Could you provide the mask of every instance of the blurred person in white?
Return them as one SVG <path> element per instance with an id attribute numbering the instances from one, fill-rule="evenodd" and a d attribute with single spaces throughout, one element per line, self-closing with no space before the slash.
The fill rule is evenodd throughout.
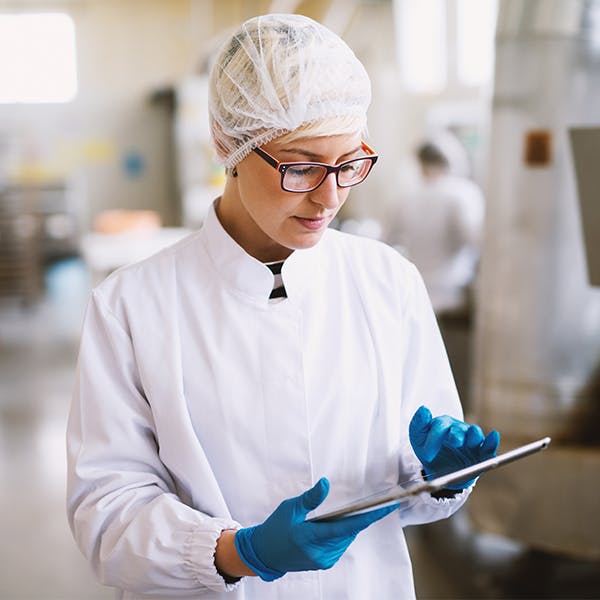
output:
<path id="1" fill-rule="evenodd" d="M 423 278 L 435 312 L 439 315 L 468 310 L 473 285 L 479 259 L 484 212 L 484 198 L 481 190 L 476 183 L 464 175 L 464 153 L 458 140 L 452 138 L 449 132 L 422 143 L 416 151 L 420 173 L 420 183 L 400 200 L 401 207 L 392 218 L 387 240 L 393 245 L 397 245 L 401 251 L 418 269 Z"/>
<path id="2" fill-rule="evenodd" d="M 416 186 L 400 195 L 397 208 L 389 220 L 389 228 L 386 240 L 395 247 L 417 267 L 423 279 L 433 306 L 449 357 L 464 411 L 468 412 L 471 407 L 470 386 L 475 288 L 484 216 L 484 197 L 479 187 L 468 176 L 468 160 L 466 152 L 460 141 L 449 131 L 439 131 L 419 146 L 415 152 L 419 168 L 419 180 Z"/>
<path id="3" fill-rule="evenodd" d="M 363 181 L 378 159 L 363 140 L 371 85 L 362 65 L 338 35 L 300 15 L 269 15 L 248 20 L 218 53 L 211 74 L 209 116 L 215 149 L 228 170 L 224 194 L 216 199 L 201 230 L 145 261 L 116 271 L 93 291 L 83 327 L 75 390 L 68 426 L 68 515 L 75 539 L 102 582 L 116 588 L 118 598 L 352 599 L 414 597 L 411 567 L 402 527 L 447 517 L 463 505 L 475 483 L 469 480 L 433 495 L 422 495 L 405 503 L 330 522 L 309 522 L 305 517 L 325 501 L 338 504 L 401 482 L 448 472 L 495 455 L 500 436 L 464 422 L 455 386 L 426 290 L 415 268 L 384 243 L 327 229 L 354 185 Z"/>

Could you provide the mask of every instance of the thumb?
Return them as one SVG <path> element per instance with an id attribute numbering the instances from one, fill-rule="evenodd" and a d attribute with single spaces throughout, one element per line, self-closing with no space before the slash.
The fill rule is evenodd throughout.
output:
<path id="1" fill-rule="evenodd" d="M 323 476 L 314 486 L 302 494 L 299 498 L 306 514 L 307 513 L 315 509 L 324 501 L 328 494 L 329 490 L 329 480 Z"/>
<path id="2" fill-rule="evenodd" d="M 421 446 L 424 442 L 432 421 L 432 415 L 429 409 L 422 405 L 415 413 L 412 418 L 409 425 L 409 438 L 414 449 L 415 445 Z"/>

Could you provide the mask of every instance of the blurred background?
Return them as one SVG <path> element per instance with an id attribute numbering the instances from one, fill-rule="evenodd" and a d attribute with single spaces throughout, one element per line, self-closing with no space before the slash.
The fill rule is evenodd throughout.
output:
<path id="1" fill-rule="evenodd" d="M 269 12 L 296 12 L 313 17 L 343 37 L 365 65 L 374 86 L 367 141 L 382 157 L 367 181 L 355 189 L 334 226 L 347 231 L 384 240 L 418 264 L 430 292 L 468 418 L 502 432 L 502 450 L 548 435 L 554 437 L 550 450 L 482 478 L 467 507 L 449 520 L 408 531 L 419 598 L 600 598 L 600 168 L 600 0 L 0 0 L 0 599 L 110 599 L 113 592 L 97 584 L 71 538 L 65 515 L 65 427 L 75 367 L 80 325 L 90 289 L 115 268 L 148 255 L 201 226 L 206 210 L 223 186 L 224 174 L 211 152 L 207 120 L 207 74 L 213 52 L 243 19 Z"/>

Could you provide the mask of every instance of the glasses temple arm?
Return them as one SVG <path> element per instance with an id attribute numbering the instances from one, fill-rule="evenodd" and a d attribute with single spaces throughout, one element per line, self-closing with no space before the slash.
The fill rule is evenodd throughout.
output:
<path id="1" fill-rule="evenodd" d="M 259 155 L 264 160 L 270 164 L 273 168 L 278 169 L 280 164 L 280 162 L 263 150 L 261 148 L 257 147 L 252 150 Z"/>

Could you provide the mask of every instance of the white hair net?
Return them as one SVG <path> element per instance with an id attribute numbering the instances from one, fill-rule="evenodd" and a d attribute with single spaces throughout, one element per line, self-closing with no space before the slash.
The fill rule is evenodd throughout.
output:
<path id="1" fill-rule="evenodd" d="M 366 112 L 371 99 L 370 81 L 364 67 L 344 41 L 331 31 L 308 17 L 292 14 L 272 14 L 253 18 L 245 22 L 219 51 L 211 71 L 209 94 L 209 112 L 212 137 L 218 157 L 228 167 L 233 167 L 257 147 L 309 123 L 331 121 L 330 130 L 321 130 L 320 136 L 361 132 L 366 129 Z"/>

